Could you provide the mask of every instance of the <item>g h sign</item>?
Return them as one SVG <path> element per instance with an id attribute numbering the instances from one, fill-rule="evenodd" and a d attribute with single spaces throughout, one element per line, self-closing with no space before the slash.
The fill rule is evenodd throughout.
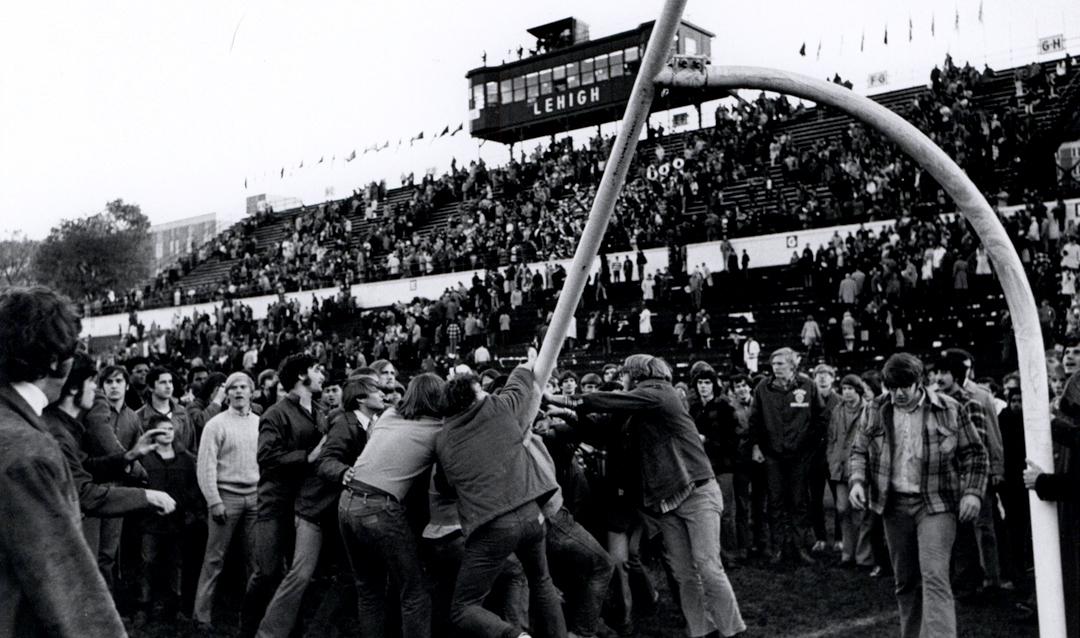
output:
<path id="1" fill-rule="evenodd" d="M 1039 55 L 1044 55 L 1063 51 L 1065 50 L 1063 33 L 1051 36 L 1040 38 L 1038 42 L 1038 47 L 1037 51 Z"/>

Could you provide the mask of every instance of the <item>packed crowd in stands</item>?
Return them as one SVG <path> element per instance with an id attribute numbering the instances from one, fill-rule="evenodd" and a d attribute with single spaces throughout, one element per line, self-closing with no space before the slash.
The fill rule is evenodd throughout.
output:
<path id="1" fill-rule="evenodd" d="M 443 176 L 403 177 L 403 185 L 411 189 L 407 201 L 386 205 L 386 183 L 369 185 L 346 199 L 299 209 L 281 241 L 260 252 L 254 231 L 281 221 L 267 210 L 239 223 L 141 287 L 119 297 L 112 291 L 83 303 L 86 315 L 322 287 L 569 257 L 573 253 L 609 154 L 612 138 L 595 138 L 579 149 L 565 138 L 493 169 L 480 160 L 466 166 L 455 163 Z M 805 106 L 762 93 L 753 100 L 735 99 L 717 106 L 714 127 L 687 133 L 674 155 L 665 152 L 662 138 L 645 143 L 635 159 L 604 241 L 610 251 L 690 243 L 853 221 L 891 218 L 919 204 L 944 204 L 943 194 L 937 184 L 895 147 L 861 125 L 850 123 L 839 136 L 796 145 L 786 124 L 804 119 Z M 1017 74 L 1015 99 L 985 109 L 978 104 L 979 86 L 993 77 L 993 70 L 956 65 L 949 58 L 931 73 L 929 90 L 897 109 L 954 157 L 984 191 L 998 195 L 1002 171 L 1022 171 L 1039 134 L 1035 111 L 1061 98 L 1055 84 L 1071 72 L 1069 59 L 1047 71 L 1038 65 Z M 209 259 L 228 260 L 232 265 L 224 280 L 183 289 L 184 276 Z M 429 229 L 430 214 L 447 204 L 456 206 L 443 228 Z M 746 201 L 726 201 L 731 188 L 745 183 Z"/>

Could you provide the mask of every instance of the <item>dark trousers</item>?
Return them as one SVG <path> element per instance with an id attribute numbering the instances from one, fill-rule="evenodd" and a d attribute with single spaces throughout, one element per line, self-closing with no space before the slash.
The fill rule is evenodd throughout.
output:
<path id="1" fill-rule="evenodd" d="M 295 529 L 292 512 L 278 512 L 274 515 L 261 513 L 255 524 L 255 546 L 254 557 L 255 569 L 248 581 L 241 610 L 240 636 L 247 638 L 255 636 L 266 609 L 284 575 L 284 566 L 287 558 L 286 553 L 292 548 Z"/>
<path id="2" fill-rule="evenodd" d="M 421 544 L 422 555 L 434 582 L 432 605 L 433 635 L 439 638 L 446 638 L 453 635 L 450 624 L 450 607 L 455 584 L 465 549 L 465 541 L 462 532 L 458 531 L 437 539 L 422 539 Z M 515 627 L 523 628 L 529 626 L 528 609 L 528 582 L 518 559 L 511 554 L 483 605 Z"/>
<path id="3" fill-rule="evenodd" d="M 394 585 L 399 594 L 402 638 L 426 638 L 431 635 L 431 599 L 426 587 L 416 539 L 406 520 L 404 506 L 383 495 L 371 495 L 345 490 L 340 498 L 338 514 L 343 541 L 355 579 L 357 596 L 359 628 L 361 636 L 383 636 L 386 632 L 386 615 L 395 611 L 388 609 L 386 593 L 388 581 Z"/>
<path id="4" fill-rule="evenodd" d="M 548 638 L 566 638 L 566 626 L 561 607 L 561 600 L 548 571 L 545 544 L 545 532 L 539 507 L 535 501 L 531 501 L 486 523 L 472 532 L 467 539 L 451 605 L 451 620 L 454 626 L 467 635 L 515 638 L 522 631 L 483 608 L 482 604 L 509 556 L 514 553 L 520 561 L 529 583 L 532 615 L 538 620 L 532 635 Z"/>
<path id="5" fill-rule="evenodd" d="M 768 488 L 767 471 L 764 463 L 750 463 L 738 468 L 734 474 L 734 483 L 736 514 L 736 530 L 738 550 L 747 550 L 754 548 L 764 549 L 770 547 L 770 540 L 767 503 L 768 497 Z"/>
<path id="6" fill-rule="evenodd" d="M 808 483 L 808 507 L 815 541 L 827 541 L 828 537 L 825 516 L 824 499 L 825 489 L 828 484 L 828 469 L 824 449 L 815 453 L 809 470 Z M 834 535 L 837 540 L 841 537 L 838 529 Z M 838 528 L 834 524 L 834 531 Z"/>
<path id="7" fill-rule="evenodd" d="M 567 598 L 569 614 L 567 621 L 568 630 L 583 636 L 596 635 L 602 607 L 613 570 L 613 562 L 608 554 L 594 537 L 577 522 L 567 509 L 563 508 L 547 520 L 546 547 L 551 570 L 560 584 L 560 589 Z"/>
<path id="8" fill-rule="evenodd" d="M 768 504 L 770 525 L 773 536 L 773 551 L 789 548 L 805 549 L 805 545 L 812 534 L 807 502 L 809 473 L 812 463 L 812 454 L 804 454 L 779 457 L 767 456 L 765 461 L 769 490 Z"/>
<path id="9" fill-rule="evenodd" d="M 143 569 L 139 575 L 138 604 L 145 609 L 153 602 L 159 602 L 167 613 L 176 613 L 180 609 L 184 542 L 180 534 L 159 534 L 143 533 L 141 540 L 141 558 Z"/>

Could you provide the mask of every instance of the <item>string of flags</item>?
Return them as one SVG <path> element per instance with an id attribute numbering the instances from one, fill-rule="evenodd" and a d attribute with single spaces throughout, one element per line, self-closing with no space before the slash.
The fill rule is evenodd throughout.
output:
<path id="1" fill-rule="evenodd" d="M 464 122 L 458 124 L 453 130 L 448 123 L 439 133 L 430 135 L 427 139 L 434 140 L 447 136 L 455 136 L 464 130 Z M 390 139 L 380 143 L 375 143 L 360 149 L 359 157 L 370 153 L 378 153 L 389 149 L 391 145 Z M 415 142 L 425 139 L 425 132 L 421 131 L 416 135 L 408 138 L 408 143 L 411 147 Z M 351 163 L 359 156 L 356 148 L 342 158 L 347 163 Z M 283 179 L 286 175 L 287 167 L 282 166 L 278 172 L 279 179 Z M 320 156 L 315 165 L 323 165 L 326 161 L 325 156 Z M 302 159 L 294 170 L 299 170 L 305 168 L 305 163 Z M 403 145 L 405 139 L 399 137 L 395 150 Z M 244 177 L 244 188 L 248 189 L 250 177 Z M 331 156 L 330 164 L 336 163 L 336 154 Z"/>
<path id="2" fill-rule="evenodd" d="M 911 43 L 915 37 L 915 19 L 909 14 L 908 20 L 907 39 Z M 954 32 L 960 32 L 961 26 L 961 17 L 959 8 L 957 5 L 954 9 Z M 936 37 L 936 13 L 931 13 L 929 24 L 930 37 Z M 980 25 L 984 24 L 984 7 L 983 0 L 979 1 L 977 12 L 977 21 Z M 864 26 L 861 33 L 859 48 L 859 52 L 864 52 L 866 45 L 866 30 Z M 889 26 L 885 23 L 883 31 L 883 45 L 889 45 Z M 803 57 L 807 56 L 807 42 L 803 41 L 798 50 L 798 54 Z M 822 47 L 822 41 L 819 39 L 815 58 L 820 60 Z M 841 51 L 843 48 L 843 34 L 841 34 Z"/>

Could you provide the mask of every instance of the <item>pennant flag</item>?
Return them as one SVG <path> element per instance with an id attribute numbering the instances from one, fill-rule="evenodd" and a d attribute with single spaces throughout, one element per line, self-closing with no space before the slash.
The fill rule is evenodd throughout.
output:
<path id="1" fill-rule="evenodd" d="M 439 137 L 442 137 L 448 134 L 449 134 L 450 128 L 447 124 L 439 135 Z"/>
<path id="2" fill-rule="evenodd" d="M 806 46 L 805 42 L 803 42 L 799 50 L 799 55 L 805 57 L 806 53 Z"/>
<path id="3" fill-rule="evenodd" d="M 247 189 L 248 187 L 248 181 L 246 177 L 244 180 L 244 188 Z"/>
<path id="4" fill-rule="evenodd" d="M 424 132 L 422 131 L 417 135 L 416 139 L 419 140 L 424 139 Z"/>
<path id="5" fill-rule="evenodd" d="M 388 148 L 390 145 L 390 143 L 388 139 L 381 148 L 381 149 L 379 150 Z"/>
<path id="6" fill-rule="evenodd" d="M 463 122 L 458 125 L 451 134 L 451 136 L 455 135 L 463 130 Z"/>
<path id="7" fill-rule="evenodd" d="M 960 17 L 958 9 L 958 7 L 955 11 L 954 30 L 958 31 L 960 26 Z"/>
<path id="8" fill-rule="evenodd" d="M 349 162 L 353 161 L 356 157 L 356 150 L 354 149 L 349 156 L 346 157 L 346 161 Z"/>
<path id="9" fill-rule="evenodd" d="M 978 11 L 978 22 L 983 25 L 983 2 L 984 1 L 980 0 Z"/>
<path id="10" fill-rule="evenodd" d="M 888 45 L 888 34 L 887 25 L 885 26 L 884 35 L 884 40 L 883 40 L 885 45 Z"/>
<path id="11" fill-rule="evenodd" d="M 864 29 L 861 36 L 860 45 L 860 52 L 864 51 L 865 43 L 865 31 Z"/>
<path id="12" fill-rule="evenodd" d="M 280 171 L 280 178 L 283 178 L 284 176 L 284 172 L 285 170 L 283 166 Z"/>
<path id="13" fill-rule="evenodd" d="M 400 147 L 402 143 L 402 138 L 399 138 L 399 140 L 397 146 Z"/>
<path id="14" fill-rule="evenodd" d="M 820 38 L 819 40 L 816 51 L 816 60 L 820 60 L 822 48 L 822 42 Z"/>
<path id="15" fill-rule="evenodd" d="M 324 156 L 321 156 L 318 162 L 318 164 L 322 164 L 324 161 Z"/>
<path id="16" fill-rule="evenodd" d="M 913 39 L 913 22 L 910 16 L 909 17 L 909 32 L 908 30 L 909 41 L 910 43 Z"/>
<path id="17" fill-rule="evenodd" d="M 935 17 L 932 13 L 931 25 L 930 28 L 932 36 L 936 36 L 935 21 Z"/>
<path id="18" fill-rule="evenodd" d="M 302 159 L 298 167 L 299 168 L 303 168 L 304 164 Z"/>

